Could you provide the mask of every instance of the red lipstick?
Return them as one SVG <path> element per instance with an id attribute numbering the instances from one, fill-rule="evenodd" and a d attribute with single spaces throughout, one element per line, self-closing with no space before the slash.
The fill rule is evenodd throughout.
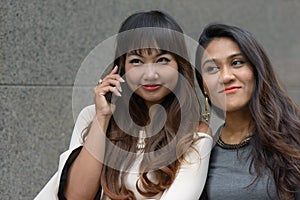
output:
<path id="1" fill-rule="evenodd" d="M 220 92 L 224 92 L 226 94 L 233 93 L 237 91 L 237 90 L 241 88 L 241 87 L 234 86 L 232 87 L 228 87 L 226 88 L 222 91 Z"/>
<path id="2" fill-rule="evenodd" d="M 150 91 L 154 91 L 160 88 L 162 86 L 155 84 L 151 85 L 145 85 L 141 86 L 143 87 L 143 89 Z"/>

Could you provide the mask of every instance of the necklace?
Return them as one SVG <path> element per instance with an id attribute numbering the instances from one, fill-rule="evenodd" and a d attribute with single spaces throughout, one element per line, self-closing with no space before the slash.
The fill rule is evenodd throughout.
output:
<path id="1" fill-rule="evenodd" d="M 145 143 L 145 138 L 146 134 L 144 130 L 140 130 L 139 132 L 139 136 L 137 144 L 137 149 L 140 150 L 144 150 L 146 144 Z"/>
<path id="2" fill-rule="evenodd" d="M 221 147 L 225 149 L 239 149 L 243 147 L 244 147 L 250 143 L 251 136 L 250 136 L 243 140 L 238 144 L 228 144 L 224 142 L 221 138 L 221 135 L 217 141 L 217 144 Z"/>

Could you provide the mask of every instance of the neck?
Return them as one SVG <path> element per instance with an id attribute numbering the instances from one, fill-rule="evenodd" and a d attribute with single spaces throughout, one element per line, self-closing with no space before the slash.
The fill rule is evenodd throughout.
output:
<path id="1" fill-rule="evenodd" d="M 248 109 L 247 111 L 243 110 L 244 111 L 228 112 L 226 113 L 226 117 L 224 129 L 223 127 L 221 135 L 223 141 L 228 144 L 238 144 L 242 141 L 252 133 L 251 126 L 252 119 L 250 111 Z"/>

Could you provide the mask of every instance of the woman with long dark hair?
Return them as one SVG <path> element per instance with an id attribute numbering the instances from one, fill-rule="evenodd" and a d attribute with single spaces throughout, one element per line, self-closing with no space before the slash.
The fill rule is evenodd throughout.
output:
<path id="1" fill-rule="evenodd" d="M 82 110 L 76 122 L 69 151 L 62 154 L 58 172 L 37 198 L 38 199 L 50 194 L 61 199 L 165 199 L 172 200 L 180 198 L 187 199 L 198 199 L 203 189 L 199 189 L 199 184 L 203 187 L 207 174 L 209 157 L 212 144 L 212 139 L 208 132 L 208 127 L 200 121 L 200 107 L 195 90 L 193 69 L 189 61 L 183 33 L 180 27 L 172 17 L 160 11 L 150 11 L 136 13 L 127 18 L 121 25 L 117 39 L 114 67 L 99 82 L 94 91 L 95 105 L 89 106 Z M 82 135 L 82 143 L 79 142 Z"/>
<path id="2" fill-rule="evenodd" d="M 199 46 L 196 56 L 196 72 L 197 80 L 203 93 L 207 96 L 212 108 L 225 111 L 225 124 L 218 129 L 219 138 L 211 154 L 209 171 L 206 185 L 206 189 L 201 198 L 215 199 L 279 199 L 283 200 L 296 199 L 300 184 L 300 115 L 299 108 L 292 100 L 282 86 L 275 73 L 269 58 L 262 47 L 251 33 L 238 27 L 224 24 L 210 24 L 202 32 L 199 39 Z"/>

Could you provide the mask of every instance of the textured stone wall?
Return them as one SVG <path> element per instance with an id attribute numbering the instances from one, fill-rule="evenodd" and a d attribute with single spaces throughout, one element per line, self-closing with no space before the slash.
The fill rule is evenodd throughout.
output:
<path id="1" fill-rule="evenodd" d="M 197 40 L 201 30 L 208 22 L 223 22 L 240 26 L 253 32 L 264 46 L 272 59 L 280 78 L 295 101 L 300 105 L 300 81 L 299 77 L 300 45 L 299 35 L 300 29 L 300 2 L 296 0 L 233 0 L 221 1 L 217 0 L 201 1 L 197 0 L 175 1 L 171 0 L 157 1 L 125 0 L 89 0 L 85 1 L 65 0 L 54 0 L 50 1 L 30 0 L 25 1 L 1 0 L 0 5 L 0 139 L 0 199 L 4 200 L 13 199 L 32 199 L 56 171 L 60 153 L 67 149 L 74 124 L 72 108 L 72 99 L 73 85 L 77 71 L 84 59 L 93 48 L 106 39 L 117 33 L 121 21 L 134 12 L 143 10 L 160 9 L 172 15 L 184 29 L 186 34 Z"/>

